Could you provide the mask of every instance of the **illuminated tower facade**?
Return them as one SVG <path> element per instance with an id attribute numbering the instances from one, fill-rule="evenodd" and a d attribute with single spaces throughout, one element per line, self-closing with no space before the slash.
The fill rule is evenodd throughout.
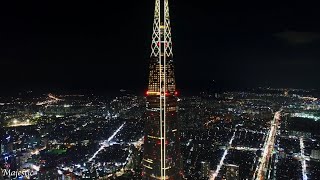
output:
<path id="1" fill-rule="evenodd" d="M 177 97 L 173 60 L 171 33 L 168 0 L 155 0 L 155 10 L 153 28 L 152 42 L 151 46 L 150 67 L 148 90 L 146 93 L 147 99 L 147 116 L 145 128 L 144 150 L 143 161 L 143 170 L 142 174 L 144 179 L 175 179 L 181 179 L 182 173 L 180 147 L 180 139 L 179 128 L 177 118 Z"/>

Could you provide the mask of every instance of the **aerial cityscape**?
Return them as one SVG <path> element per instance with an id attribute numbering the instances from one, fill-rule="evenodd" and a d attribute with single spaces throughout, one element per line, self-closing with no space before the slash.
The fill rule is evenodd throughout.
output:
<path id="1" fill-rule="evenodd" d="M 73 10 L 61 8 L 61 15 L 51 14 L 57 8 L 45 3 L 32 14 L 7 13 L 8 18 L 27 28 L 14 31 L 8 28 L 0 31 L 9 37 L 0 36 L 6 42 L 10 40 L 23 45 L 1 47 L 1 67 L 5 67 L 1 73 L 0 114 L 0 179 L 74 180 L 78 179 L 161 180 L 311 180 L 320 178 L 320 78 L 314 73 L 320 65 L 315 59 L 319 58 L 320 36 L 315 26 L 305 30 L 297 29 L 302 27 L 299 20 L 293 21 L 280 32 L 269 29 L 275 41 L 268 39 L 268 32 L 261 32 L 262 46 L 257 44 L 233 48 L 242 38 L 236 33 L 217 33 L 219 37 L 198 36 L 206 46 L 210 46 L 211 38 L 221 41 L 224 37 L 226 49 L 222 50 L 214 44 L 207 54 L 191 54 L 203 49 L 194 47 L 198 40 L 190 38 L 190 42 L 179 35 L 184 19 L 178 15 L 191 10 L 181 10 L 188 7 L 200 14 L 214 18 L 223 17 L 226 21 L 231 18 L 225 15 L 227 4 L 216 4 L 218 14 L 208 14 L 207 7 L 170 0 L 154 0 L 123 5 L 114 2 L 113 6 L 141 10 L 130 17 L 130 13 L 116 17 L 117 9 L 107 11 L 110 20 L 94 19 L 104 6 L 110 8 L 110 4 L 83 4 Z M 278 13 L 290 14 L 297 6 L 286 9 L 280 3 L 273 13 L 275 17 L 284 17 Z M 86 58 L 92 52 L 113 61 L 100 63 Z M 134 41 L 137 26 L 145 32 L 143 41 Z M 129 34 L 128 42 L 122 42 L 120 52 L 117 42 L 122 34 Z M 261 58 L 262 64 L 254 64 L 251 58 L 269 52 L 267 56 Z M 266 24 L 275 29 L 280 27 L 279 23 L 266 20 Z M 122 26 L 112 21 L 126 22 L 125 17 L 135 21 Z M 232 58 L 242 54 L 240 65 L 226 57 Z M 248 42 L 257 43 L 250 38 L 258 35 L 256 31 L 246 37 Z M 251 14 L 244 11 L 238 18 L 248 19 Z M 268 57 L 279 58 L 278 63 L 270 59 L 270 65 L 263 59 Z M 103 37 L 100 31 L 92 30 L 101 27 L 109 36 Z M 108 49 L 105 56 L 100 52 L 101 46 Z M 134 63 L 136 56 L 145 60 Z M 209 29 L 201 26 L 203 33 L 208 33 Z M 255 12 L 259 18 L 269 16 Z M 141 22 L 145 15 L 149 17 L 149 21 Z M 220 54 L 212 56 L 221 60 L 208 59 L 212 54 Z M 81 26 L 85 27 L 83 31 L 74 31 Z M 240 31 L 246 25 L 237 25 Z M 106 45 L 99 41 L 105 37 Z M 191 27 L 199 24 L 186 23 Z M 236 18 L 238 13 L 228 15 Z M 266 6 L 261 11 L 270 11 Z M 42 18 L 49 20 L 44 25 Z M 23 36 L 13 37 L 22 32 Z M 88 11 L 82 13 L 81 7 Z M 120 61 L 120 65 L 116 63 L 115 58 Z M 76 19 L 78 12 L 81 20 Z M 205 26 L 213 28 L 207 22 Z M 85 41 L 82 36 L 89 36 Z M 315 21 L 310 18 L 311 25 Z M 243 8 L 248 6 L 238 5 Z"/>

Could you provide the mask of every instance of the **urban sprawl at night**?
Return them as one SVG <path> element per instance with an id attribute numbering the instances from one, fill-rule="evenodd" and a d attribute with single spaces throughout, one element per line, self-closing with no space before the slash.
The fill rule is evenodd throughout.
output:
<path id="1" fill-rule="evenodd" d="M 77 180 L 82 179 L 141 180 L 320 180 L 320 109 L 319 64 L 320 32 L 317 6 L 305 8 L 303 3 L 282 3 L 257 5 L 243 2 L 238 4 L 213 0 L 214 6 L 202 1 L 143 0 L 126 2 L 122 1 L 87 2 L 36 2 L 26 1 L 20 4 L 7 1 L 8 5 L 0 5 L 6 9 L 1 11 L 0 51 L 0 180 Z"/>
<path id="2" fill-rule="evenodd" d="M 249 179 L 266 174 L 267 179 L 317 179 L 320 174 L 320 158 L 319 115 L 320 101 L 313 96 L 315 92 L 311 90 L 258 88 L 245 91 L 233 91 L 218 93 L 203 92 L 196 96 L 178 96 L 178 116 L 181 134 L 181 147 L 183 170 L 183 177 L 187 179 L 207 179 L 215 177 L 217 179 Z M 108 97 L 90 94 L 37 94 L 30 91 L 21 93 L 11 97 L 1 97 L 1 162 L 2 168 L 17 169 L 24 171 L 30 171 L 31 179 L 57 179 L 61 178 L 92 179 L 142 179 L 141 162 L 143 158 L 143 135 L 144 121 L 146 114 L 146 96 L 138 96 L 122 89 L 117 95 Z"/>

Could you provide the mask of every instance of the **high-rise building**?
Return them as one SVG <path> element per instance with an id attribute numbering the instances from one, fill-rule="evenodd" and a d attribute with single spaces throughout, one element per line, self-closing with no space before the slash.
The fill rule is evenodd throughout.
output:
<path id="1" fill-rule="evenodd" d="M 4 143 L 3 145 L 2 141 L 0 141 L 0 154 L 1 156 L 4 152 Z"/>
<path id="2" fill-rule="evenodd" d="M 177 118 L 177 96 L 174 72 L 171 32 L 168 0 L 155 0 L 155 9 L 152 40 L 151 48 L 149 81 L 148 90 L 146 93 L 147 103 L 147 115 L 145 129 L 143 164 L 142 175 L 144 179 L 181 179 L 182 173 L 182 167 L 180 149 L 180 141 L 179 128 Z"/>
<path id="3" fill-rule="evenodd" d="M 240 179 L 239 176 L 239 166 L 231 164 L 227 164 L 226 166 L 225 164 L 226 170 L 226 180 L 236 180 Z"/>
<path id="4" fill-rule="evenodd" d="M 66 178 L 65 179 L 65 175 L 62 176 L 64 176 L 62 179 L 61 176 L 60 176 L 55 168 L 49 167 L 51 168 L 41 168 L 39 172 L 38 174 L 37 172 L 37 177 L 40 179 L 61 179 L 68 180 L 68 178 Z M 66 172 L 65 174 L 67 174 Z"/>
<path id="5" fill-rule="evenodd" d="M 210 174 L 210 163 L 207 161 L 202 161 L 201 164 L 201 177 L 202 179 L 206 179 L 209 178 Z"/>
<path id="6" fill-rule="evenodd" d="M 288 89 L 285 89 L 284 92 L 284 96 L 286 96 L 286 98 L 289 94 L 289 93 Z"/>
<path id="7" fill-rule="evenodd" d="M 132 169 L 134 170 L 141 169 L 141 158 L 142 160 L 141 156 L 142 158 L 141 153 L 141 151 L 133 145 L 130 148 L 132 152 Z"/>
<path id="8" fill-rule="evenodd" d="M 320 151 L 318 148 L 317 150 L 313 149 L 312 151 L 311 149 L 311 156 L 309 156 L 313 159 L 315 159 L 320 160 Z"/>

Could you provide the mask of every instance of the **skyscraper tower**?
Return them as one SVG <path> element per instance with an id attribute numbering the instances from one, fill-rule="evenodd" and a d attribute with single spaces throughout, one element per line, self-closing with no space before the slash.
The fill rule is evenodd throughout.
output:
<path id="1" fill-rule="evenodd" d="M 170 21 L 168 0 L 155 0 L 155 10 L 153 28 L 152 42 L 151 46 L 150 67 L 148 90 L 146 94 L 147 98 L 147 116 L 145 128 L 144 150 L 143 161 L 143 167 L 142 174 L 144 179 L 159 179 L 163 180 L 168 179 L 181 179 L 182 171 L 181 165 L 180 140 L 179 129 L 177 119 L 177 96 L 174 72 L 172 46 Z"/>

